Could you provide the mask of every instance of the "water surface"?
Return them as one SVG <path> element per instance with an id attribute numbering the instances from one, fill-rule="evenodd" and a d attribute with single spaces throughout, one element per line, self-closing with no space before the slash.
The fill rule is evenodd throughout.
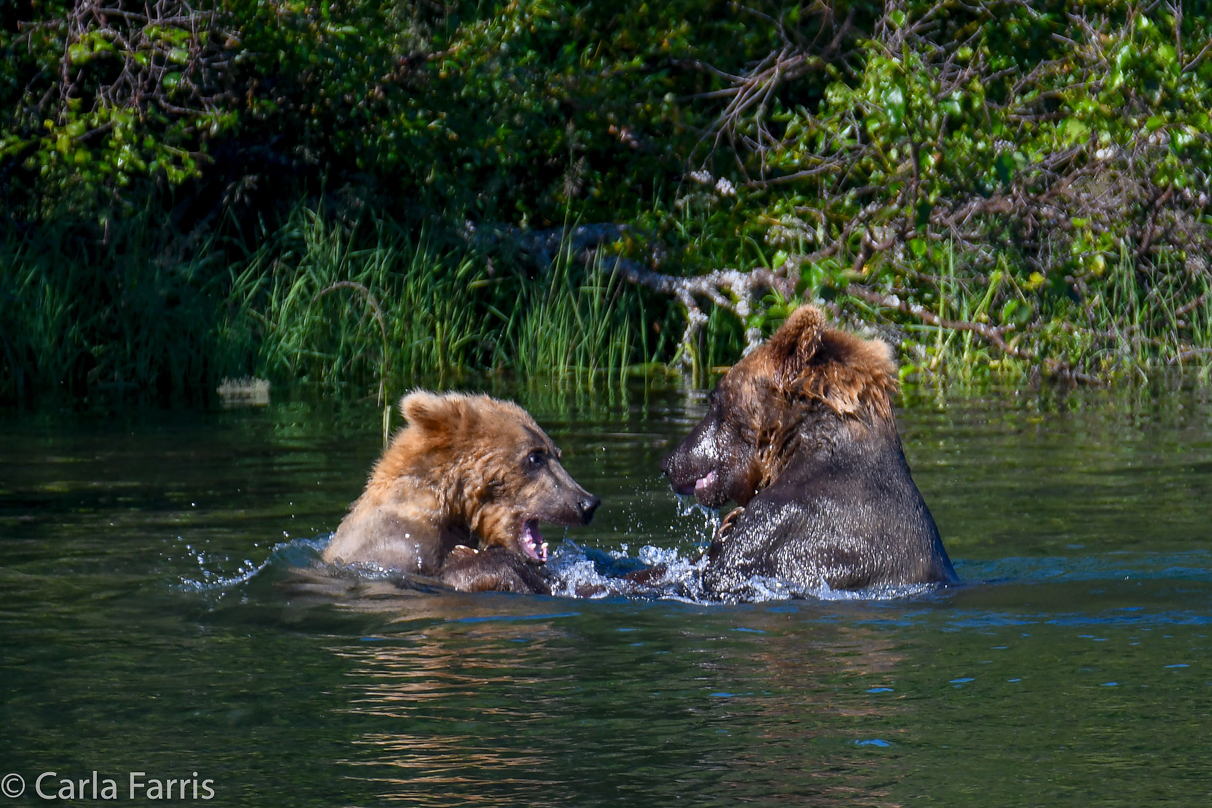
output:
<path id="1" fill-rule="evenodd" d="M 1192 805 L 1208 800 L 1212 682 L 1207 638 L 1212 618 L 1212 406 L 1201 392 L 1031 394 L 1009 391 L 977 398 L 908 397 L 899 415 L 907 456 L 965 586 L 892 599 L 773 599 L 751 604 L 701 604 L 672 599 L 584 599 L 453 593 L 380 581 L 308 581 L 291 571 L 310 562 L 361 487 L 382 442 L 380 414 L 368 405 L 276 402 L 267 408 L 210 412 L 36 413 L 0 417 L 0 774 L 20 772 L 30 785 L 14 804 L 35 804 L 33 780 L 39 773 L 115 779 L 125 800 L 129 771 L 162 778 L 208 778 L 221 805 L 669 805 L 801 804 Z M 563 448 L 569 472 L 605 501 L 591 527 L 545 531 L 563 559 L 693 557 L 711 533 L 711 515 L 680 506 L 656 470 L 659 459 L 704 410 L 700 391 L 519 396 Z"/>

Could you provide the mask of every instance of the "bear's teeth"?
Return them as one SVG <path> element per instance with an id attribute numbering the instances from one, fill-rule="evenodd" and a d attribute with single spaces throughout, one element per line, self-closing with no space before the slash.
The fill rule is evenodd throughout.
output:
<path id="1" fill-rule="evenodd" d="M 547 545 L 539 531 L 537 520 L 527 520 L 524 524 L 520 539 L 520 543 L 524 552 L 534 560 L 546 561 L 547 554 L 546 549 Z M 542 550 L 540 554 L 540 545 Z"/>

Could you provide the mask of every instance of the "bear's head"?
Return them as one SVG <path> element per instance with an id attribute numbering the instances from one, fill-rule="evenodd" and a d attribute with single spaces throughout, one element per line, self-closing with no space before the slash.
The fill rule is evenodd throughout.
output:
<path id="1" fill-rule="evenodd" d="M 678 494 L 693 494 L 706 507 L 720 507 L 730 499 L 743 506 L 780 474 L 808 434 L 815 440 L 830 440 L 830 434 L 892 423 L 891 395 L 896 389 L 895 368 L 888 345 L 879 340 L 865 340 L 843 332 L 827 329 L 822 313 L 816 307 L 802 306 L 764 343 L 729 369 L 708 398 L 708 413 L 661 464 Z"/>
<path id="2" fill-rule="evenodd" d="M 522 407 L 485 396 L 417 391 L 401 399 L 400 410 L 409 423 L 392 444 L 401 446 L 399 473 L 422 478 L 441 499 L 442 518 L 452 523 L 460 523 L 480 537 L 483 547 L 500 546 L 539 563 L 547 561 L 547 545 L 537 527 L 540 520 L 566 526 L 589 523 L 600 501 L 575 482 L 560 463 L 561 452 Z"/>

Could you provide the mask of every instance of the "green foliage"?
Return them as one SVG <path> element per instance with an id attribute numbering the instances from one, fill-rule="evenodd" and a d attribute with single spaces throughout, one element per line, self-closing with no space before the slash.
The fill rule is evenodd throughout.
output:
<path id="1" fill-rule="evenodd" d="M 714 171 L 702 171 L 702 184 L 716 183 L 714 193 L 694 189 L 676 201 L 732 210 L 729 219 L 694 241 L 758 238 L 777 251 L 772 263 L 800 273 L 800 287 L 866 320 L 895 319 L 906 330 L 913 367 L 930 375 L 951 365 L 1018 372 L 1023 366 L 1104 375 L 1128 368 L 1207 360 L 1208 336 L 1202 317 L 1209 283 L 1212 68 L 1212 17 L 1206 7 L 1104 0 L 1082 4 L 979 2 L 890 2 L 865 29 L 782 11 L 782 47 L 731 80 L 711 129 L 731 146 L 698 153 L 707 167 L 731 157 L 723 192 Z M 734 248 L 732 263 L 750 267 L 767 263 Z M 809 39 L 818 24 L 834 37 Z"/>
<path id="2" fill-rule="evenodd" d="M 0 245 L 0 400 L 24 399 L 49 388 L 80 396 L 91 390 L 152 397 L 202 392 L 231 359 L 214 340 L 212 327 L 216 297 L 222 299 L 216 253 L 202 245 L 197 251 L 176 249 L 164 241 L 162 230 L 150 224 L 160 216 L 146 210 L 99 233 L 95 227 L 60 223 L 22 236 L 10 230 Z"/>
<path id="3" fill-rule="evenodd" d="M 644 302 L 638 292 L 607 273 L 561 260 L 531 276 L 520 268 L 498 271 L 489 257 L 461 247 L 437 247 L 425 236 L 418 240 L 394 221 L 369 214 L 362 220 L 345 221 L 316 209 L 299 205 L 278 229 L 262 233 L 256 248 L 243 254 L 234 244 L 193 245 L 154 226 L 159 215 L 146 211 L 113 226 L 104 242 L 100 232 L 87 237 L 61 226 L 0 242 L 0 353 L 4 358 L 0 400 L 18 400 L 55 387 L 78 397 L 93 393 L 166 400 L 184 395 L 208 397 L 222 377 L 254 376 L 331 391 L 361 390 L 388 401 L 423 381 L 441 386 L 487 373 L 572 381 L 581 386 L 618 385 L 631 368 L 654 360 L 642 330 Z"/>
<path id="4" fill-rule="evenodd" d="M 0 46 L 13 56 L 0 85 L 0 156 L 18 176 L 10 188 L 31 198 L 30 214 L 46 214 L 68 198 L 77 211 L 123 199 L 135 176 L 173 185 L 207 179 L 229 183 L 258 175 L 267 157 L 336 186 L 348 180 L 371 184 L 393 198 L 438 208 L 456 207 L 478 216 L 524 222 L 559 222 L 570 201 L 598 211 L 638 210 L 682 173 L 679 149 L 694 125 L 676 99 L 712 85 L 682 62 L 724 52 L 738 66 L 767 44 L 766 37 L 736 36 L 745 26 L 727 21 L 726 4 L 682 1 L 666 5 L 550 2 L 542 0 L 496 3 L 333 0 L 214 0 L 197 8 L 176 0 L 149 8 L 132 0 L 110 0 L 121 16 L 101 14 L 94 3 L 57 1 L 34 6 L 18 31 L 0 31 Z M 217 177 L 207 169 L 215 160 L 240 176 Z"/>
<path id="5" fill-rule="evenodd" d="M 1212 149 L 1212 16 L 1202 3 L 918 0 L 735 4 L 716 0 L 447 2 L 332 0 L 164 0 L 29 0 L 0 29 L 0 190 L 6 221 L 1 304 L 29 329 L 6 326 L 7 391 L 69 377 L 73 383 L 196 385 L 222 367 L 318 381 L 394 384 L 412 372 L 455 374 L 462 368 L 578 368 L 591 375 L 642 360 L 685 358 L 697 375 L 735 360 L 748 340 L 777 326 L 793 301 L 774 295 L 752 301 L 701 302 L 708 319 L 692 345 L 675 345 L 677 304 L 651 299 L 567 255 L 548 268 L 498 258 L 495 271 L 452 238 L 467 222 L 537 228 L 576 219 L 633 225 L 617 251 L 636 260 L 661 256 L 660 271 L 687 276 L 724 267 L 775 269 L 845 319 L 899 328 L 910 372 L 932 377 L 1048 371 L 1095 375 L 1212 360 L 1208 310 Z M 115 306 L 151 317 L 155 300 L 174 300 L 167 336 L 193 340 L 163 375 L 153 324 L 112 318 Z M 325 214 L 334 199 L 366 205 L 356 224 Z"/>
<path id="6" fill-rule="evenodd" d="M 632 308 L 642 305 L 635 290 L 621 288 L 617 280 L 592 268 L 585 272 L 569 264 L 566 255 L 532 279 L 521 272 L 497 272 L 488 258 L 461 250 L 434 248 L 426 238 L 416 241 L 389 219 L 341 225 L 310 209 L 298 208 L 280 231 L 268 235 L 249 258 L 233 268 L 231 313 L 220 331 L 231 346 L 254 344 L 258 347 L 251 372 L 339 389 L 350 381 L 362 385 L 378 379 L 381 397 L 392 398 L 424 377 L 442 385 L 477 371 L 508 370 L 523 378 L 573 377 L 580 385 L 620 378 L 631 364 L 648 360 Z"/>
<path id="7" fill-rule="evenodd" d="M 613 373 L 618 381 L 622 381 L 636 352 L 633 323 L 644 324 L 643 302 L 636 290 L 625 286 L 615 273 L 606 272 L 598 263 L 586 273 L 577 272 L 568 250 L 564 250 L 553 264 L 529 288 L 530 298 L 514 309 L 514 315 L 506 329 L 506 337 L 515 345 L 516 369 L 521 378 L 543 377 L 555 369 L 568 373 L 578 386 L 594 386 L 602 372 Z M 649 353 L 641 347 L 641 356 Z"/>
<path id="8" fill-rule="evenodd" d="M 108 5 L 81 1 L 45 0 L 30 4 L 29 18 L 0 33 L 0 46 L 8 57 L 0 72 L 0 160 L 13 176 L 5 190 L 9 198 L 22 203 L 28 216 L 50 216 L 72 211 L 90 211 L 127 188 L 137 179 L 156 178 L 175 185 L 199 176 L 208 140 L 232 128 L 239 113 L 228 81 L 234 56 L 228 48 L 234 34 L 215 9 L 196 10 L 183 0 L 170 0 L 152 5 L 121 1 Z"/>

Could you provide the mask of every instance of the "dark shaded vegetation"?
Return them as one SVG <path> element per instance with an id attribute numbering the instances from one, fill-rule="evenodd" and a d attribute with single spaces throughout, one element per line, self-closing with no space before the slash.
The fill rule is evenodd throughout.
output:
<path id="1" fill-rule="evenodd" d="M 908 374 L 963 382 L 1036 373 L 1092 382 L 1191 365 L 1205 378 L 1212 360 L 1208 214 L 1212 88 L 1212 20 L 1206 4 L 1171 2 L 1017 2 L 607 3 L 311 2 L 232 0 L 25 0 L 4 5 L 0 33 L 0 202 L 4 215 L 0 257 L 0 397 L 11 402 L 60 388 L 78 396 L 108 390 L 166 398 L 205 394 L 225 375 L 259 374 L 280 383 L 307 380 L 382 394 L 421 376 L 495 372 L 612 379 L 661 367 L 703 375 L 776 327 L 798 296 L 824 303 L 841 322 L 872 326 L 901 344 Z M 611 225 L 589 242 L 563 228 L 579 222 Z"/>

